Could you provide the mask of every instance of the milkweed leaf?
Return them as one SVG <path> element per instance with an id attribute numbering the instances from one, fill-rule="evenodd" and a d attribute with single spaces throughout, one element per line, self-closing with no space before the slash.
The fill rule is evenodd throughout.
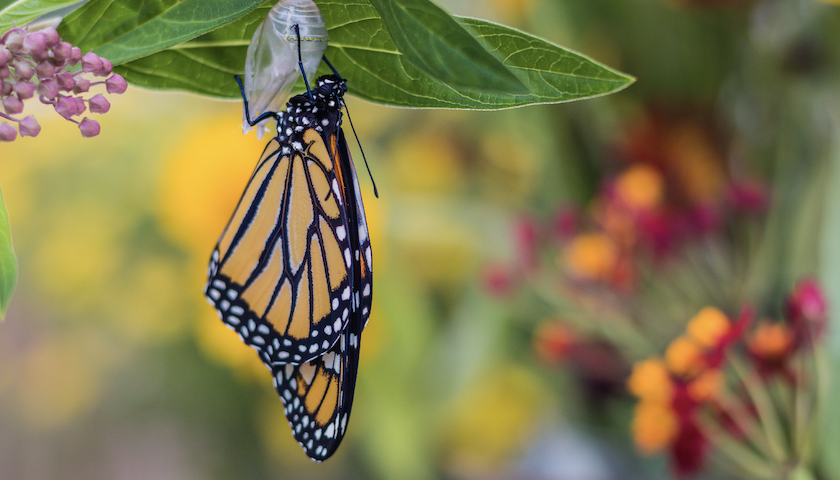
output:
<path id="1" fill-rule="evenodd" d="M 0 320 L 4 319 L 11 298 L 16 286 L 18 273 L 18 262 L 13 247 L 8 212 L 3 197 L 2 190 L 0 190 Z"/>

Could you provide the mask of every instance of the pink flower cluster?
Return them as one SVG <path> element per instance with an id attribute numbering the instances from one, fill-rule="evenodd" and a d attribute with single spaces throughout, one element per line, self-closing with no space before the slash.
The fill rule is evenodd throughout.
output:
<path id="1" fill-rule="evenodd" d="M 5 119 L 0 125 L 0 141 L 10 142 L 16 139 L 17 135 L 35 137 L 42 129 L 32 114 L 22 119 L 13 117 L 23 112 L 25 101 L 37 95 L 40 102 L 53 106 L 58 114 L 79 126 L 83 137 L 92 137 L 100 134 L 99 122 L 86 117 L 80 120 L 74 119 L 89 109 L 91 113 L 105 114 L 110 108 L 110 104 L 103 94 L 97 94 L 87 99 L 82 94 L 88 93 L 91 87 L 104 84 L 108 93 L 121 94 L 128 88 L 125 80 L 120 74 L 112 74 L 113 67 L 110 61 L 91 52 L 83 56 L 81 50 L 62 40 L 53 27 L 31 32 L 25 27 L 14 27 L 0 37 L 0 99 L 3 109 L 0 113 L 0 120 Z M 92 81 L 84 76 L 87 72 L 95 77 L 108 77 L 100 81 Z M 75 72 L 69 71 L 81 63 L 81 69 Z M 18 123 L 17 129 L 8 122 Z"/>

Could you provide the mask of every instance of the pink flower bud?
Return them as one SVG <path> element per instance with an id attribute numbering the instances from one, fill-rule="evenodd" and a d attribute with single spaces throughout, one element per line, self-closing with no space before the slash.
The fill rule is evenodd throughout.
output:
<path id="1" fill-rule="evenodd" d="M 37 51 L 42 51 L 46 49 L 46 36 L 42 32 L 38 31 L 27 34 L 23 42 L 23 47 L 31 53 Z"/>
<path id="2" fill-rule="evenodd" d="M 101 58 L 93 52 L 90 52 L 82 58 L 82 67 L 85 72 L 97 72 L 101 70 L 103 66 Z"/>
<path id="3" fill-rule="evenodd" d="M 9 60 L 12 56 L 11 52 L 9 52 L 6 48 L 0 47 L 0 67 L 5 66 Z"/>
<path id="4" fill-rule="evenodd" d="M 31 57 L 37 59 L 44 59 L 48 57 L 48 54 L 46 44 L 46 36 L 41 32 L 28 33 L 23 42 L 23 49 L 28 52 Z"/>
<path id="5" fill-rule="evenodd" d="M 81 131 L 83 137 L 88 138 L 96 136 L 100 133 L 100 126 L 97 121 L 84 118 L 80 123 L 79 127 Z"/>
<path id="6" fill-rule="evenodd" d="M 52 49 L 54 59 L 58 62 L 62 63 L 71 58 L 73 52 L 71 44 L 67 42 L 61 42 Z"/>
<path id="7" fill-rule="evenodd" d="M 11 72 L 7 65 L 6 66 L 0 67 L 0 79 L 6 79 L 10 77 L 11 76 Z"/>
<path id="8" fill-rule="evenodd" d="M 7 96 L 3 101 L 4 110 L 8 114 L 18 114 L 22 112 L 24 107 L 23 103 L 18 97 L 14 96 Z"/>
<path id="9" fill-rule="evenodd" d="M 11 125 L 5 122 L 0 125 L 0 141 L 5 142 L 10 142 L 16 139 L 17 134 L 17 130 Z"/>
<path id="10" fill-rule="evenodd" d="M 98 113 L 103 114 L 108 112 L 110 108 L 110 104 L 106 98 L 102 94 L 97 94 L 88 101 L 91 113 Z"/>
<path id="11" fill-rule="evenodd" d="M 20 81 L 15 84 L 14 89 L 18 96 L 22 100 L 26 100 L 33 97 L 36 89 L 36 84 L 32 82 L 26 81 Z"/>
<path id="12" fill-rule="evenodd" d="M 59 96 L 55 108 L 58 114 L 67 119 L 71 119 L 76 113 L 76 103 L 71 97 Z"/>
<path id="13" fill-rule="evenodd" d="M 58 85 L 59 89 L 63 91 L 72 91 L 76 85 L 76 81 L 74 75 L 69 72 L 64 72 L 57 75 L 56 78 Z"/>
<path id="14" fill-rule="evenodd" d="M 80 76 L 75 78 L 75 86 L 73 89 L 73 93 L 77 94 L 81 93 L 88 92 L 90 85 L 90 81 L 83 77 Z"/>
<path id="15" fill-rule="evenodd" d="M 4 96 L 4 97 L 9 95 L 13 92 L 15 83 L 9 79 L 4 79 L 0 84 L 0 96 Z"/>
<path id="16" fill-rule="evenodd" d="M 85 112 L 87 108 L 83 99 L 78 97 L 74 97 L 71 99 L 75 102 L 76 110 L 76 115 L 79 115 Z"/>
<path id="17" fill-rule="evenodd" d="M 112 63 L 107 59 L 103 57 L 100 57 L 103 66 L 101 70 L 95 73 L 95 75 L 100 76 L 107 76 L 111 74 L 113 69 Z"/>
<path id="18" fill-rule="evenodd" d="M 23 48 L 23 44 L 25 36 L 21 31 L 17 31 L 8 35 L 5 43 L 7 49 L 13 53 L 17 53 Z"/>
<path id="19" fill-rule="evenodd" d="M 41 132 L 41 128 L 34 116 L 31 115 L 26 117 L 21 121 L 19 125 L 20 135 L 23 137 L 27 136 L 32 137 L 36 136 Z"/>
<path id="20" fill-rule="evenodd" d="M 37 75 L 39 79 L 43 79 L 51 77 L 54 77 L 55 73 L 55 67 L 50 61 L 46 61 L 38 64 L 35 69 Z"/>
<path id="21" fill-rule="evenodd" d="M 513 291 L 516 285 L 515 273 L 513 269 L 500 265 L 494 265 L 486 266 L 482 274 L 482 284 L 488 293 L 495 297 L 505 297 Z"/>
<path id="22" fill-rule="evenodd" d="M 72 66 L 76 65 L 78 62 L 82 60 L 82 55 L 81 51 L 79 47 L 72 47 L 71 54 L 69 58 L 69 64 Z"/>
<path id="23" fill-rule="evenodd" d="M 49 27 L 39 31 L 45 36 L 46 41 L 46 45 L 49 49 L 59 44 L 61 40 L 59 35 L 54 27 Z"/>
<path id="24" fill-rule="evenodd" d="M 105 81 L 107 93 L 117 94 L 121 94 L 125 92 L 127 87 L 127 84 L 124 78 L 119 74 L 114 74 Z"/>
<path id="25" fill-rule="evenodd" d="M 35 73 L 33 67 L 27 62 L 22 60 L 15 63 L 14 67 L 16 76 L 22 80 L 29 80 Z"/>
<path id="26" fill-rule="evenodd" d="M 38 86 L 37 90 L 39 95 L 44 97 L 49 100 L 55 99 L 58 94 L 58 85 L 57 81 L 51 78 L 48 78 L 41 81 Z"/>

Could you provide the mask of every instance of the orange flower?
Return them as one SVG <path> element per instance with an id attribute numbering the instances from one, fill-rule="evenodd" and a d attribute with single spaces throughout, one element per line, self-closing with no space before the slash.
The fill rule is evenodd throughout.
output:
<path id="1" fill-rule="evenodd" d="M 729 321 L 725 314 L 719 310 L 713 307 L 705 307 L 694 317 L 689 322 L 686 329 L 690 337 L 700 345 L 704 347 L 711 347 L 717 344 L 720 339 L 728 332 L 731 326 Z"/>
<path id="2" fill-rule="evenodd" d="M 673 393 L 673 387 L 671 379 L 665 364 L 661 359 L 656 358 L 652 358 L 635 363 L 630 377 L 627 382 L 627 388 L 633 394 L 643 400 L 648 400 L 666 402 L 670 400 Z"/>
<path id="3" fill-rule="evenodd" d="M 538 357 L 546 363 L 552 363 L 559 362 L 565 359 L 574 343 L 575 338 L 570 329 L 557 320 L 545 320 L 537 328 L 534 335 L 534 346 Z"/>
<path id="4" fill-rule="evenodd" d="M 720 370 L 714 369 L 710 369 L 703 372 L 695 379 L 688 384 L 688 393 L 691 398 L 699 402 L 709 400 L 715 398 L 722 389 L 724 384 L 724 375 Z"/>
<path id="5" fill-rule="evenodd" d="M 652 401 L 641 401 L 636 405 L 631 426 L 632 435 L 639 450 L 645 454 L 653 454 L 667 447 L 674 439 L 678 431 L 678 420 L 674 412 L 665 404 Z"/>
<path id="6" fill-rule="evenodd" d="M 748 347 L 750 351 L 759 358 L 768 359 L 778 359 L 783 357 L 790 351 L 794 341 L 794 334 L 789 326 L 779 323 L 773 323 L 764 321 L 758 324 L 748 341 Z"/>
<path id="7" fill-rule="evenodd" d="M 644 164 L 637 164 L 630 167 L 617 178 L 615 184 L 615 192 L 626 207 L 632 210 L 646 210 L 654 208 L 661 203 L 663 195 L 663 181 L 662 174 L 651 166 Z"/>
<path id="8" fill-rule="evenodd" d="M 671 342 L 666 351 L 665 358 L 668 369 L 675 374 L 682 376 L 694 376 L 701 370 L 705 363 L 702 354 L 702 350 L 697 343 L 687 336 L 681 336 Z"/>
<path id="9" fill-rule="evenodd" d="M 609 237 L 601 233 L 579 234 L 569 243 L 563 253 L 563 259 L 573 274 L 584 278 L 596 280 L 608 280 L 618 260 L 618 252 L 616 247 Z"/>

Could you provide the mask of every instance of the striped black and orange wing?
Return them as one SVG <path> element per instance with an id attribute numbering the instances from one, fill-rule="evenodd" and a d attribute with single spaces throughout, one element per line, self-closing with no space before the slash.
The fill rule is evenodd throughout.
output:
<path id="1" fill-rule="evenodd" d="M 238 332 L 245 343 L 255 348 L 274 376 L 274 385 L 283 402 L 294 436 L 313 460 L 321 461 L 332 455 L 344 437 L 353 401 L 362 331 L 369 318 L 372 295 L 372 257 L 369 234 L 357 177 L 341 126 L 340 104 L 347 86 L 339 77 L 319 77 L 314 95 L 291 98 L 287 112 L 278 115 L 278 134 L 265 150 L 228 225 L 212 254 L 205 294 L 228 326 Z"/>
<path id="2" fill-rule="evenodd" d="M 205 294 L 226 324 L 238 333 L 244 342 L 257 350 L 262 360 L 269 366 L 279 363 L 300 364 L 325 354 L 336 342 L 347 323 L 352 307 L 351 267 L 353 263 L 350 235 L 351 226 L 348 222 L 347 206 L 333 160 L 321 133 L 310 127 L 296 137 L 300 141 L 282 142 L 276 138 L 270 142 L 258 164 L 233 215 L 212 254 Z"/>

